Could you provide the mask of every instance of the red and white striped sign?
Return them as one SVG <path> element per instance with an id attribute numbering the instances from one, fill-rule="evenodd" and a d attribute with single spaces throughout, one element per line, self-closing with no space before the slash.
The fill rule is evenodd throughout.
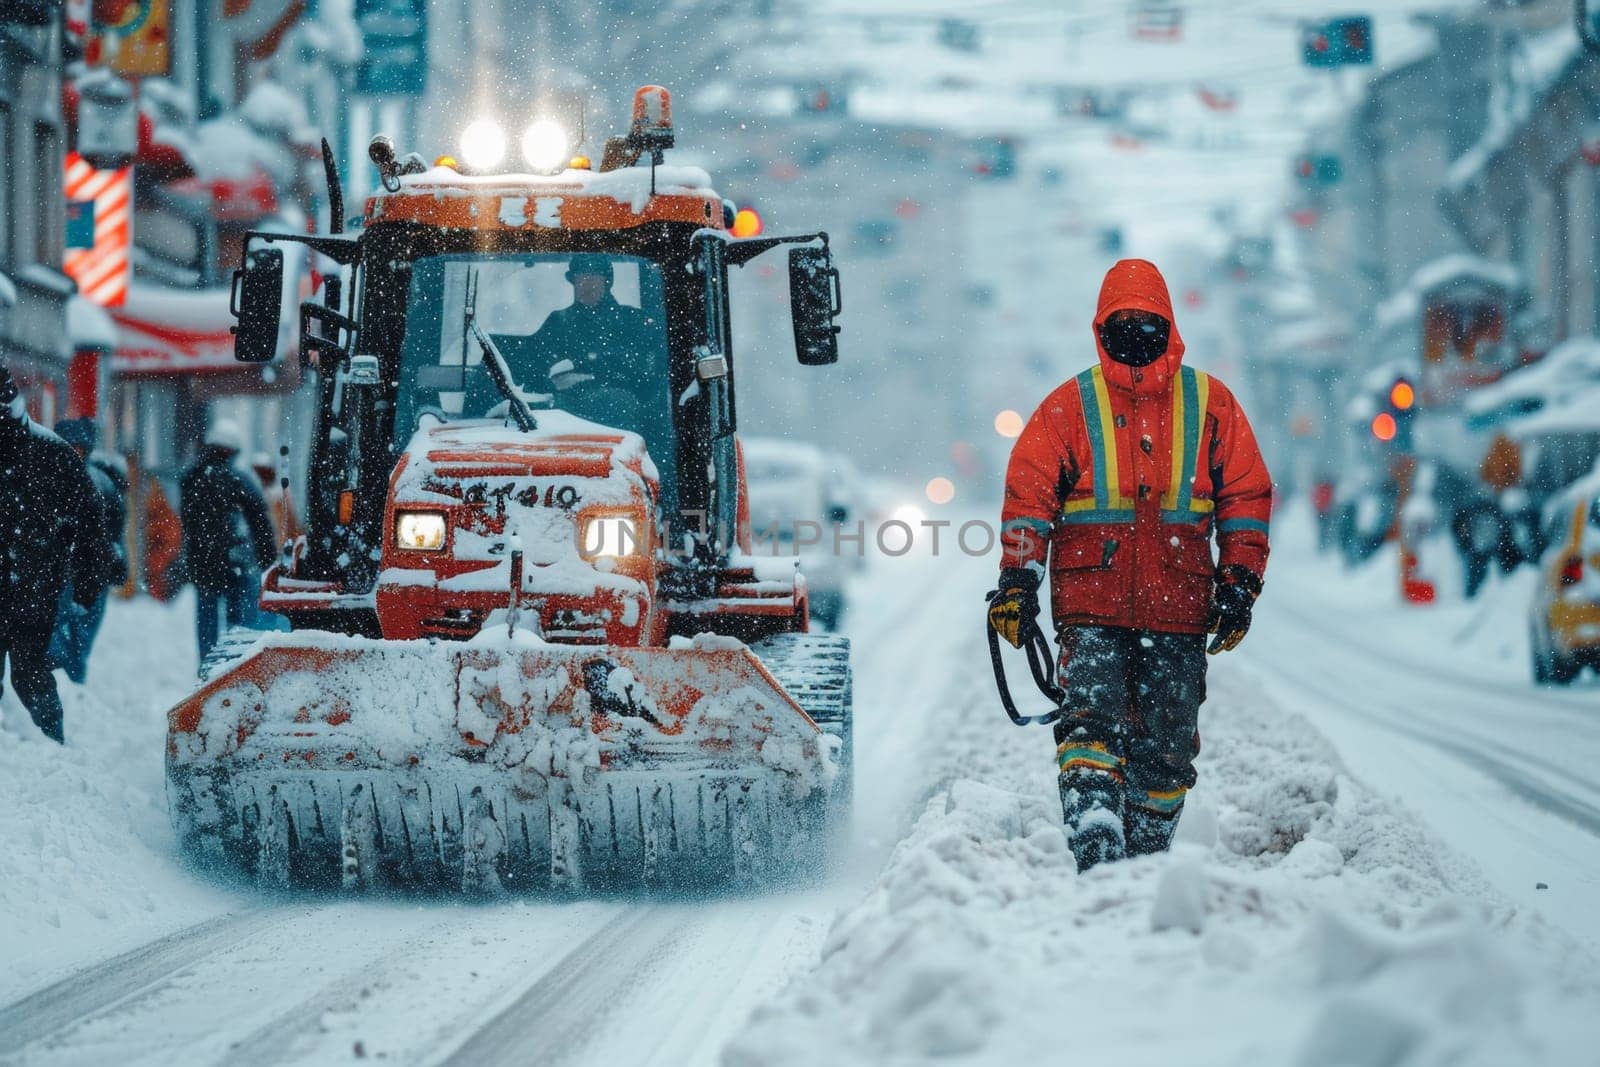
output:
<path id="1" fill-rule="evenodd" d="M 128 167 L 112 171 L 95 169 L 74 152 L 66 156 L 65 194 L 67 201 L 93 205 L 93 247 L 67 249 L 63 265 L 64 271 L 77 282 L 81 294 L 99 306 L 121 307 L 126 300 L 130 278 L 130 255 L 132 220 L 132 170 Z"/>

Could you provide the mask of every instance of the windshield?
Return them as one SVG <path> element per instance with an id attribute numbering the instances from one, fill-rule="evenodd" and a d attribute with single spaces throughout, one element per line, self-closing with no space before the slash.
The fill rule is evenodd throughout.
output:
<path id="1" fill-rule="evenodd" d="M 588 253 L 565 254 L 449 255 L 421 258 L 412 267 L 397 405 L 396 448 L 403 447 L 421 414 L 431 413 L 443 419 L 504 417 L 507 400 L 482 365 L 483 352 L 470 327 L 473 321 L 501 352 L 513 382 L 534 410 L 556 408 L 608 427 L 640 433 L 665 479 L 674 449 L 668 370 L 668 344 L 660 267 L 637 257 Z"/>
<path id="2" fill-rule="evenodd" d="M 457 255 L 430 257 L 415 262 L 410 283 L 399 400 L 408 425 L 428 409 L 445 418 L 480 418 L 495 413 L 504 400 L 481 365 L 482 352 L 467 328 L 473 318 L 501 351 L 513 379 L 524 395 L 550 397 L 548 405 L 570 411 L 569 402 L 592 409 L 595 390 L 622 390 L 651 407 L 667 405 L 667 343 L 660 271 L 654 263 L 632 257 L 587 254 L 527 255 Z"/>

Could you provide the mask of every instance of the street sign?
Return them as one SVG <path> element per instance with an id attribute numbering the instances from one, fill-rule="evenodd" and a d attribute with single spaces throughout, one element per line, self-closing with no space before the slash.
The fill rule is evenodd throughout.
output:
<path id="1" fill-rule="evenodd" d="M 69 251 L 83 249 L 92 249 L 94 242 L 95 201 L 91 200 L 68 200 L 65 215 L 65 249 Z"/>
<path id="2" fill-rule="evenodd" d="M 428 64 L 426 0 L 357 0 L 356 19 L 364 37 L 364 50 L 356 75 L 356 92 L 369 95 L 420 96 L 426 89 Z"/>
<path id="3" fill-rule="evenodd" d="M 64 188 L 67 201 L 67 247 L 62 270 L 76 281 L 82 296 L 104 307 L 121 307 L 126 301 L 130 276 L 132 169 L 97 170 L 74 151 L 66 156 Z"/>
<path id="4" fill-rule="evenodd" d="M 1174 0 L 1142 0 L 1133 11 L 1131 33 L 1135 39 L 1147 41 L 1178 41 L 1183 37 L 1184 9 Z"/>

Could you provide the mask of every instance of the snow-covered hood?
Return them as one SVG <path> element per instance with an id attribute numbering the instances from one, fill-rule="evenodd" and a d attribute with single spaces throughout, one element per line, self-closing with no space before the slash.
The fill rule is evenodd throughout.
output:
<path id="1" fill-rule="evenodd" d="M 602 426 L 559 411 L 536 412 L 537 430 L 523 433 L 499 420 L 472 420 L 444 423 L 425 418 L 404 452 L 391 493 L 393 499 L 420 503 L 439 496 L 438 503 L 461 499 L 454 486 L 488 476 L 566 476 L 568 484 L 581 489 L 583 504 L 626 504 L 649 485 L 652 495 L 660 477 L 639 435 Z"/>
<path id="2" fill-rule="evenodd" d="M 392 479 L 376 605 L 386 638 L 456 632 L 456 617 L 466 636 L 493 612 L 515 602 L 541 615 L 543 631 L 555 638 L 557 629 L 594 640 L 603 629 L 609 643 L 638 644 L 653 602 L 654 564 L 653 522 L 658 478 L 639 436 L 544 410 L 535 431 L 523 432 L 494 419 L 448 423 L 426 418 L 409 443 Z M 408 549 L 398 543 L 396 531 L 402 511 L 442 512 L 446 522 L 445 544 L 434 550 Z M 592 556 L 583 547 L 589 523 L 621 517 L 632 522 L 634 550 L 621 556 Z"/>

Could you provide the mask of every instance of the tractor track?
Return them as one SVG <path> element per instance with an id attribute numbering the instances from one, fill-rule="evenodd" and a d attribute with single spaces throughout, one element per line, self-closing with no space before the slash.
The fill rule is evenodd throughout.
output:
<path id="1" fill-rule="evenodd" d="M 291 919 L 293 909 L 268 907 L 219 917 L 184 928 L 98 964 L 82 969 L 0 1009 L 0 1050 L 5 1050 L 0 1062 L 11 1063 L 29 1047 L 85 1022 L 128 1007 L 181 972 Z"/>
<path id="2" fill-rule="evenodd" d="M 299 1046 L 308 1035 L 317 1035 L 329 1017 L 357 1017 L 369 1006 L 372 996 L 388 989 L 404 987 L 409 980 L 401 971 L 404 962 L 425 973 L 446 953 L 450 944 L 470 941 L 473 933 L 494 924 L 493 914 L 479 914 L 469 909 L 465 912 L 439 911 L 436 922 L 426 929 L 395 940 L 377 958 L 360 962 L 329 980 L 293 1006 L 271 1018 L 229 1046 L 224 1062 L 241 1067 L 297 1062 L 309 1051 Z M 538 970 L 540 982 L 554 980 L 568 959 L 580 954 L 582 948 L 604 937 L 633 913 L 608 912 L 583 939 L 554 965 Z M 437 1046 L 471 1028 L 465 1019 L 442 1030 L 432 1043 Z"/>
<path id="3" fill-rule="evenodd" d="M 691 925 L 672 909 L 653 907 L 625 913 L 582 941 L 526 988 L 516 999 L 492 1016 L 440 1062 L 457 1067 L 527 1064 L 531 1048 L 538 1048 L 537 1061 L 545 1065 L 566 1062 L 579 1058 L 603 1019 L 615 1014 L 617 1004 L 638 990 L 685 936 Z"/>

